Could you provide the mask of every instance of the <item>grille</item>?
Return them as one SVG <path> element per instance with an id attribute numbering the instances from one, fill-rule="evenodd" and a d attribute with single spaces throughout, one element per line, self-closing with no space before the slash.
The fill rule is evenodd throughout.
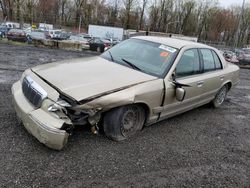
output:
<path id="1" fill-rule="evenodd" d="M 42 102 L 47 96 L 47 95 L 46 91 L 37 84 L 31 77 L 27 76 L 23 79 L 22 85 L 22 89 L 25 96 L 29 101 L 31 103 L 36 107 L 41 107 Z"/>

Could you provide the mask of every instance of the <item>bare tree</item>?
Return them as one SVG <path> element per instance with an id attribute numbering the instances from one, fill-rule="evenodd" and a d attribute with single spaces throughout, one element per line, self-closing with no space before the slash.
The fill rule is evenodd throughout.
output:
<path id="1" fill-rule="evenodd" d="M 2 11 L 3 15 L 4 18 L 8 16 L 8 13 L 6 5 L 4 0 L 0 0 L 0 7 Z"/>
<path id="2" fill-rule="evenodd" d="M 14 4 L 12 0 L 0 0 L 0 2 L 1 8 L 3 12 L 3 16 L 4 18 L 7 17 L 7 19 L 11 20 L 13 19 L 13 15 L 14 9 L 13 11 L 14 7 Z"/>
<path id="3" fill-rule="evenodd" d="M 79 22 L 79 20 L 82 15 L 82 9 L 84 4 L 86 3 L 85 0 L 74 0 L 75 4 L 75 25 L 77 26 Z"/>
<path id="4" fill-rule="evenodd" d="M 140 29 L 142 29 L 144 15 L 146 6 L 147 6 L 148 0 L 142 0 L 142 9 L 140 15 L 139 28 Z"/>
<path id="5" fill-rule="evenodd" d="M 125 7 L 125 28 L 128 29 L 130 28 L 130 16 L 132 15 L 130 15 L 134 5 L 135 0 L 123 0 Z"/>

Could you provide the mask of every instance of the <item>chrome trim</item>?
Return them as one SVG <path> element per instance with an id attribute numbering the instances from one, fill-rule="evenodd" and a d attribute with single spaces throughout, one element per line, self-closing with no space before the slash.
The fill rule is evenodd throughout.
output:
<path id="1" fill-rule="evenodd" d="M 25 96 L 34 106 L 39 107 L 41 106 L 41 104 L 45 98 L 47 98 L 48 95 L 46 91 L 38 84 L 29 76 L 25 76 L 27 77 L 24 77 L 22 85 L 23 92 Z"/>

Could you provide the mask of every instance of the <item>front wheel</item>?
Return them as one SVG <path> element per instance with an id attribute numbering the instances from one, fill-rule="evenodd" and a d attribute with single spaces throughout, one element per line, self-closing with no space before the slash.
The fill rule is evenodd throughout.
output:
<path id="1" fill-rule="evenodd" d="M 213 106 L 216 108 L 220 107 L 225 100 L 227 95 L 228 89 L 227 85 L 224 85 L 218 92 L 212 102 Z"/>
<path id="2" fill-rule="evenodd" d="M 106 135 L 107 136 L 113 140 L 118 141 L 124 140 L 129 137 L 130 137 L 136 133 L 137 131 L 141 130 L 144 124 L 145 120 L 145 111 L 143 107 L 139 105 L 126 105 L 128 106 L 124 106 L 113 109 L 105 114 L 104 118 L 103 127 L 104 131 Z"/>

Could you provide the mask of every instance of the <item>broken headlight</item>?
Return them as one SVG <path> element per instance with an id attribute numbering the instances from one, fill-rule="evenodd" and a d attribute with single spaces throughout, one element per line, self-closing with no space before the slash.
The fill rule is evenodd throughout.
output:
<path id="1" fill-rule="evenodd" d="M 49 112 L 64 111 L 65 113 L 66 109 L 67 108 L 71 107 L 71 106 L 68 102 L 64 101 L 66 100 L 58 99 L 59 100 L 55 103 L 49 106 L 48 109 Z"/>

